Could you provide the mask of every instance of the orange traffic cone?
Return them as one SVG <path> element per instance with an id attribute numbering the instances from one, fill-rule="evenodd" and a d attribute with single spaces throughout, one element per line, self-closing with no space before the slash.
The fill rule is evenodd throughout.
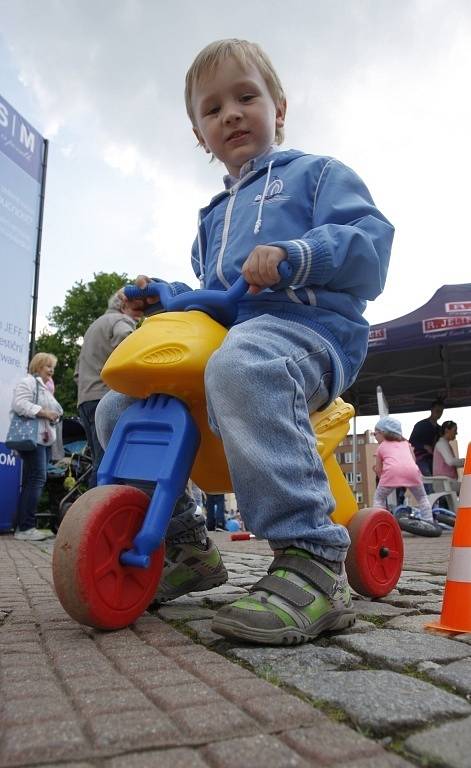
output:
<path id="1" fill-rule="evenodd" d="M 449 565 L 440 621 L 426 624 L 424 628 L 443 630 L 451 632 L 464 633 L 471 632 L 471 442 L 468 447 L 460 493 L 460 501 L 453 534 Z"/>

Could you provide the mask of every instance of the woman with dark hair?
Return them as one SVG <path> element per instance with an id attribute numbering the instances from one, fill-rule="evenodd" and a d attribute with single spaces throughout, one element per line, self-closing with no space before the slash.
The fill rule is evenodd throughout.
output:
<path id="1" fill-rule="evenodd" d="M 433 459 L 433 476 L 445 476 L 450 478 L 456 482 L 456 490 L 458 490 L 458 477 L 457 468 L 464 466 L 464 459 L 457 458 L 451 444 L 456 438 L 457 434 L 457 424 L 453 421 L 446 421 L 441 425 L 440 432 L 440 437 L 434 448 Z"/>
<path id="2" fill-rule="evenodd" d="M 31 359 L 28 375 L 20 380 L 15 387 L 11 410 L 20 416 L 38 419 L 37 443 L 36 448 L 30 451 L 18 451 L 23 463 L 22 472 L 22 486 L 17 509 L 15 538 L 26 541 L 38 541 L 49 537 L 49 532 L 39 531 L 36 527 L 36 513 L 40 497 L 47 478 L 47 468 L 51 447 L 56 439 L 56 425 L 62 416 L 63 410 L 48 387 L 47 382 L 53 375 L 57 359 L 54 355 L 46 353 L 38 353 Z"/>

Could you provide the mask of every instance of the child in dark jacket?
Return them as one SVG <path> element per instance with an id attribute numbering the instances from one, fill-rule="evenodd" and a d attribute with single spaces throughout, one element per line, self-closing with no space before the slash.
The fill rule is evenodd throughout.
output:
<path id="1" fill-rule="evenodd" d="M 192 250 L 192 265 L 202 285 L 211 289 L 227 289 L 242 272 L 251 289 L 240 303 L 237 320 L 207 364 L 205 380 L 210 426 L 222 439 L 242 519 L 247 529 L 268 540 L 276 555 L 269 572 L 246 596 L 218 611 L 213 630 L 228 637 L 263 643 L 281 644 L 310 641 L 322 631 L 347 627 L 355 621 L 343 562 L 350 541 L 346 529 L 330 520 L 334 504 L 309 419 L 310 413 L 325 406 L 353 382 L 366 354 L 369 327 L 363 315 L 367 300 L 374 300 L 384 288 L 394 229 L 376 207 L 366 186 L 354 172 L 333 158 L 277 149 L 283 138 L 286 100 L 280 80 L 266 54 L 254 43 L 233 39 L 214 42 L 198 54 L 186 76 L 186 106 L 198 143 L 226 166 L 225 189 L 200 211 L 198 235 Z M 184 511 L 178 504 L 167 534 L 170 552 L 157 598 L 163 600 L 220 583 L 227 577 L 218 552 L 207 536 L 202 519 L 192 517 L 188 503 Z M 96 419 L 105 444 L 117 417 L 131 399 L 110 392 L 100 404 Z M 286 259 L 292 268 L 291 279 L 281 279 L 277 267 Z M 191 289 L 177 282 L 171 286 L 175 293 Z M 145 311 L 158 309 L 144 301 Z"/>

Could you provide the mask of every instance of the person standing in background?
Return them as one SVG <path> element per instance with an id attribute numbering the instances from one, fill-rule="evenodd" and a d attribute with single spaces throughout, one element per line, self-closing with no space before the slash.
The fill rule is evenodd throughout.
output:
<path id="1" fill-rule="evenodd" d="M 435 445 L 439 438 L 440 434 L 440 429 L 438 422 L 443 413 L 444 406 L 442 401 L 436 400 L 431 405 L 431 413 L 429 417 L 418 422 L 414 426 L 409 441 L 413 448 L 416 462 L 423 476 L 431 476 L 433 473 L 433 454 Z M 426 492 L 431 494 L 432 490 L 431 486 L 426 486 Z"/>
<path id="2" fill-rule="evenodd" d="M 47 468 L 51 448 L 56 438 L 56 426 L 64 412 L 47 385 L 47 381 L 52 377 L 57 360 L 54 355 L 46 353 L 37 353 L 30 362 L 28 375 L 19 381 L 14 390 L 11 410 L 20 416 L 39 419 L 37 445 L 33 451 L 18 451 L 23 463 L 22 468 L 22 487 L 17 507 L 14 538 L 26 541 L 39 541 L 51 536 L 50 532 L 41 531 L 36 528 L 36 514 L 40 498 L 47 479 Z"/>
<path id="3" fill-rule="evenodd" d="M 92 458 L 93 465 L 89 480 L 89 488 L 95 487 L 97 480 L 97 471 L 103 455 L 103 450 L 98 440 L 95 425 L 95 411 L 100 400 L 108 390 L 101 378 L 101 371 L 107 359 L 113 350 L 135 329 L 138 319 L 142 316 L 142 312 L 130 306 L 122 291 L 118 291 L 109 298 L 107 311 L 95 320 L 86 331 L 74 375 L 78 390 L 78 412 L 85 431 Z"/>
<path id="4" fill-rule="evenodd" d="M 457 424 L 453 421 L 444 421 L 440 429 L 440 437 L 435 446 L 433 456 L 433 475 L 448 477 L 454 481 L 453 488 L 456 492 L 459 492 L 459 484 L 457 468 L 464 467 L 464 460 L 457 457 L 454 452 L 451 443 L 456 439 L 457 433 Z"/>
<path id="5" fill-rule="evenodd" d="M 220 530 L 225 530 L 225 498 L 224 494 L 207 494 L 205 506 L 207 511 L 206 526 L 209 531 Z"/>

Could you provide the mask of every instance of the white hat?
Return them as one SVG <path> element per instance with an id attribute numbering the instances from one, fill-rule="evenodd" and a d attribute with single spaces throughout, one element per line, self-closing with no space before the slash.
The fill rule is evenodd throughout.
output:
<path id="1" fill-rule="evenodd" d="M 392 417 L 388 416 L 380 419 L 375 425 L 375 429 L 383 433 L 387 432 L 402 437 L 402 427 L 400 421 Z"/>

